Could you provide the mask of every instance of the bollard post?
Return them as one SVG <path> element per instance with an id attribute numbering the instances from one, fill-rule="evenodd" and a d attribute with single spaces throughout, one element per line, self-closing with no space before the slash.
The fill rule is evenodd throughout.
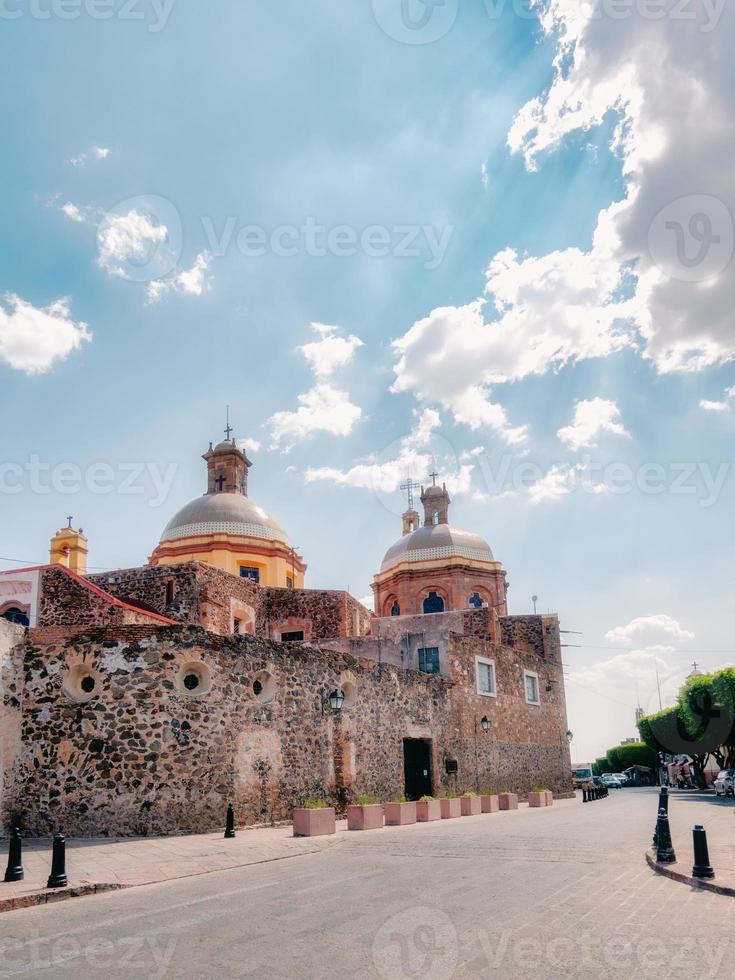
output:
<path id="1" fill-rule="evenodd" d="M 714 871 L 710 863 L 706 832 L 702 825 L 695 825 L 693 830 L 694 862 L 692 873 L 693 877 L 705 879 L 711 879 L 715 877 Z"/>
<path id="2" fill-rule="evenodd" d="M 665 810 L 662 807 L 659 811 L 657 827 L 657 837 L 656 860 L 660 863 L 676 863 L 676 857 L 671 838 L 668 816 Z"/>
<path id="3" fill-rule="evenodd" d="M 587 792 L 586 787 L 582 786 L 582 800 L 585 804 L 587 801 Z"/>
<path id="4" fill-rule="evenodd" d="M 236 837 L 234 826 L 234 810 L 232 804 L 228 804 L 226 822 L 226 827 L 224 835 L 224 839 L 232 839 Z"/>
<path id="5" fill-rule="evenodd" d="M 66 841 L 63 834 L 58 832 L 54 834 L 53 842 L 51 874 L 47 883 L 47 889 L 66 887 L 68 883 L 65 866 L 65 847 Z"/>
<path id="6" fill-rule="evenodd" d="M 4 879 L 6 883 L 16 882 L 24 879 L 24 871 L 22 863 L 22 841 L 19 828 L 13 826 L 10 837 L 8 861 Z"/>
<path id="7" fill-rule="evenodd" d="M 669 800 L 668 788 L 664 786 L 661 787 L 659 797 L 658 812 L 663 808 L 668 816 Z M 654 831 L 652 845 L 653 849 L 655 850 L 657 846 L 657 822 Z"/>

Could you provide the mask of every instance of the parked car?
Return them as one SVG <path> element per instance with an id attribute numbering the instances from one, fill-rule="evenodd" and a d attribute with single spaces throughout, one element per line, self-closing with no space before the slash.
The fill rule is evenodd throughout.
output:
<path id="1" fill-rule="evenodd" d="M 614 774 L 608 773 L 607 774 L 603 774 L 601 778 L 604 785 L 609 789 L 622 789 L 622 784 L 618 778 Z"/>
<path id="2" fill-rule="evenodd" d="M 724 796 L 731 795 L 735 796 L 735 769 L 728 769 L 720 772 L 714 781 L 713 785 L 717 796 Z"/>
<path id="3" fill-rule="evenodd" d="M 624 773 L 613 773 L 613 776 L 620 782 L 623 787 L 627 785 L 629 781 L 628 776 Z"/>

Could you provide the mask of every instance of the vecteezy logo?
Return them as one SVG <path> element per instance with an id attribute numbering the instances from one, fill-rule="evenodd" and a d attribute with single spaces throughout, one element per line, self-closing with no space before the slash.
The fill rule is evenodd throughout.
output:
<path id="1" fill-rule="evenodd" d="M 372 956 L 377 973 L 385 980 L 450 980 L 456 969 L 459 949 L 456 929 L 451 919 L 442 911 L 425 906 L 406 910 L 392 917 L 378 930 L 372 945 Z"/>
<path id="2" fill-rule="evenodd" d="M 721 274 L 730 262 L 735 251 L 735 225 L 732 214 L 725 203 L 717 198 L 705 195 L 690 195 L 675 200 L 660 211 L 651 223 L 648 238 L 649 251 L 653 260 L 664 273 L 671 278 L 687 282 L 702 282 Z"/>
<path id="3" fill-rule="evenodd" d="M 459 0 L 372 0 L 373 13 L 377 22 L 383 31 L 393 39 L 402 43 L 417 45 L 432 43 L 447 34 L 454 24 L 458 14 Z"/>

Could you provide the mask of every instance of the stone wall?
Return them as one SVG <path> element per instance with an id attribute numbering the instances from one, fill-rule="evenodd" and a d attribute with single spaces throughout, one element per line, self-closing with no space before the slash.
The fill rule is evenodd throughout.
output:
<path id="1" fill-rule="evenodd" d="M 360 636 L 369 633 L 371 617 L 369 611 L 345 591 L 268 588 L 262 590 L 263 600 L 259 622 L 258 634 L 279 640 L 283 632 L 304 631 L 304 641 L 316 641 L 335 637 Z"/>
<path id="2" fill-rule="evenodd" d="M 52 565 L 41 569 L 37 622 L 39 626 L 78 624 L 93 626 L 131 625 L 150 622 L 153 617 L 160 620 L 156 613 L 130 607 L 92 583 L 71 572 L 61 565 Z"/>
<path id="3" fill-rule="evenodd" d="M 449 634 L 446 641 L 452 676 L 450 680 L 307 645 L 280 644 L 257 636 L 222 637 L 198 628 L 137 626 L 80 631 L 52 627 L 32 631 L 21 648 L 23 673 L 22 752 L 5 776 L 4 823 L 20 818 L 27 833 L 45 834 L 58 827 L 73 835 L 197 832 L 221 827 L 227 802 L 234 802 L 240 822 L 257 823 L 288 819 L 293 807 L 314 796 L 342 805 L 360 793 L 374 793 L 385 801 L 404 791 L 403 739 L 431 739 L 434 791 L 511 788 L 524 794 L 535 785 L 546 785 L 559 795 L 569 791 L 569 765 L 561 662 L 490 643 L 479 636 Z M 476 689 L 475 656 L 493 657 L 497 673 L 497 698 L 483 697 Z M 538 672 L 542 704 L 534 707 L 524 702 L 523 667 Z M 333 716 L 326 702 L 333 689 L 342 689 L 347 696 L 342 714 Z M 77 683 L 81 671 L 94 679 L 94 691 L 85 695 Z M 491 718 L 492 732 L 485 736 L 479 723 L 485 713 Z M 12 709 L 17 692 L 7 689 L 4 710 Z M 457 775 L 447 773 L 447 759 L 457 762 Z M 199 685 L 195 690 L 185 680 L 194 677 Z"/>
<path id="4" fill-rule="evenodd" d="M 0 814 L 3 810 L 4 800 L 3 790 L 6 772 L 11 772 L 21 753 L 21 737 L 22 675 L 23 650 L 21 642 L 25 632 L 23 628 L 15 626 L 0 617 L 0 703 L 2 707 L 0 714 Z"/>

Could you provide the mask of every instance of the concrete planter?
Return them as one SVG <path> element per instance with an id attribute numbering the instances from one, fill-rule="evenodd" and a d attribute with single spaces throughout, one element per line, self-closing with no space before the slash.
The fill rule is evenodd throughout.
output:
<path id="1" fill-rule="evenodd" d="M 293 811 L 293 836 L 298 837 L 306 837 L 336 834 L 335 812 L 334 808 L 329 808 L 313 809 L 300 808 Z"/>
<path id="2" fill-rule="evenodd" d="M 553 805 L 554 797 L 553 792 L 550 790 L 545 790 L 546 798 L 546 805 L 549 806 Z"/>
<path id="3" fill-rule="evenodd" d="M 442 816 L 440 802 L 439 800 L 433 800 L 429 801 L 418 801 L 416 804 L 417 822 L 428 822 L 440 820 Z"/>
<path id="4" fill-rule="evenodd" d="M 499 793 L 498 796 L 500 810 L 518 810 L 518 798 L 517 794 L 511 793 Z"/>
<path id="5" fill-rule="evenodd" d="M 444 798 L 440 800 L 441 818 L 444 819 L 458 818 L 462 815 L 461 802 L 460 798 L 446 799 Z"/>
<path id="6" fill-rule="evenodd" d="M 383 827 L 384 823 L 383 804 L 371 804 L 369 805 L 348 805 L 347 812 L 348 830 L 363 831 L 379 829 Z"/>
<path id="7" fill-rule="evenodd" d="M 530 792 L 528 796 L 528 803 L 529 807 L 544 807 L 547 805 L 546 800 L 546 791 L 541 791 L 539 792 Z"/>
<path id="8" fill-rule="evenodd" d="M 391 826 L 401 826 L 417 823 L 417 808 L 418 804 L 414 802 L 407 802 L 405 803 L 388 803 L 384 805 L 385 817 L 385 824 Z"/>
<path id="9" fill-rule="evenodd" d="M 467 797 L 463 796 L 460 801 L 461 805 L 461 816 L 473 816 L 481 814 L 482 810 L 481 798 L 479 796 L 471 797 Z"/>
<path id="10" fill-rule="evenodd" d="M 481 803 L 481 813 L 493 813 L 499 811 L 499 799 L 497 795 L 484 795 L 480 797 Z"/>

